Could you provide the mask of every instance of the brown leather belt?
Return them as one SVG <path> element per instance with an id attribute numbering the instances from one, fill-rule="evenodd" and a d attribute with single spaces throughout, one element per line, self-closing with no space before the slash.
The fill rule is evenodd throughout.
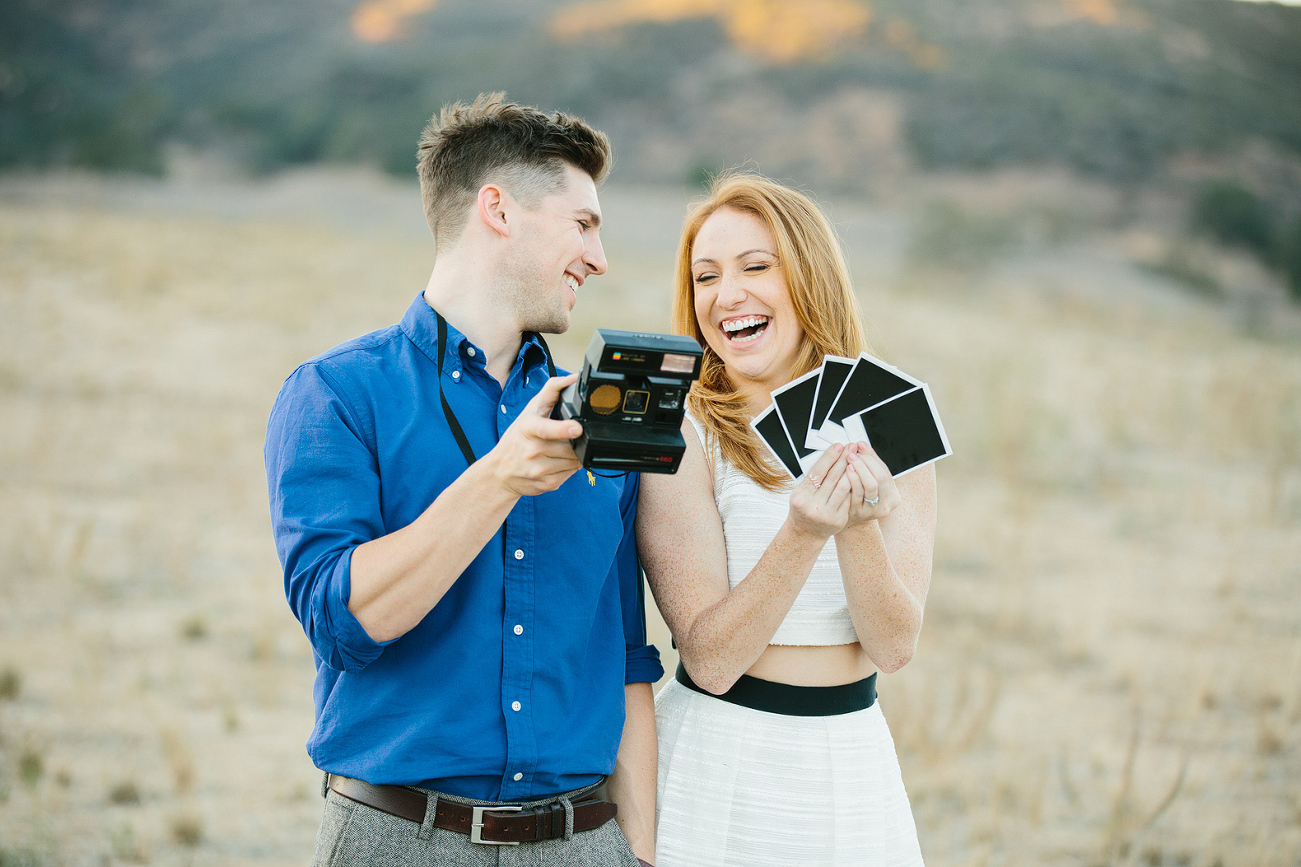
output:
<path id="1" fill-rule="evenodd" d="M 565 837 L 566 813 L 563 803 L 556 801 L 525 809 L 515 805 L 495 805 L 473 806 L 439 798 L 436 803 L 433 826 L 469 835 L 472 842 L 490 845 L 508 845 Z M 341 796 L 389 814 L 421 824 L 426 820 L 427 798 L 424 794 L 404 787 L 389 785 L 374 785 L 352 778 L 330 775 L 329 787 Z M 572 803 L 574 833 L 598 828 L 616 816 L 616 804 L 597 799 Z"/>

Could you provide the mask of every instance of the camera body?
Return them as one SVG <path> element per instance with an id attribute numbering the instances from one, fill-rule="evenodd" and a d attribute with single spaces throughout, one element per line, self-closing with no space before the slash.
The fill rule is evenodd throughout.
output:
<path id="1" fill-rule="evenodd" d="M 688 390 L 701 371 L 702 350 L 693 338 L 676 335 L 598 329 L 590 342 L 578 380 L 562 393 L 553 412 L 553 418 L 578 419 L 583 425 L 583 433 L 571 443 L 585 468 L 635 472 L 675 473 L 686 447 L 680 431 Z"/>

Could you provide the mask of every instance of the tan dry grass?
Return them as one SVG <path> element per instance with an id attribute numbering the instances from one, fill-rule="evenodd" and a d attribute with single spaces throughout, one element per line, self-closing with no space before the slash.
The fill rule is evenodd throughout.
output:
<path id="1" fill-rule="evenodd" d="M 1301 674 L 1297 556 L 1301 543 L 1301 350 L 1242 338 L 1208 314 L 1156 312 L 1139 303 L 1034 284 L 1044 276 L 1088 290 L 1094 277 L 1061 264 L 1027 274 L 905 271 L 867 286 L 862 299 L 889 358 L 932 384 L 957 454 L 940 466 L 942 504 L 935 576 L 920 653 L 909 667 L 881 683 L 929 864 L 1296 864 L 1301 856 Z M 426 279 L 429 249 L 423 242 L 307 224 L 0 202 L 0 594 L 0 670 L 0 851 L 55 863 L 303 863 L 319 820 L 318 778 L 301 749 L 311 723 L 311 652 L 283 602 L 267 521 L 260 449 L 266 413 L 282 379 L 296 363 L 341 340 L 394 321 Z M 611 218 L 611 271 L 584 300 L 571 333 L 553 342 L 563 363 L 575 364 L 593 326 L 664 328 L 667 279 L 681 196 L 610 192 L 606 211 L 644 224 L 620 234 Z"/>
<path id="2" fill-rule="evenodd" d="M 358 331 L 381 326 L 404 304 L 423 267 L 419 248 L 373 240 L 350 247 L 330 231 L 246 222 L 118 215 L 73 209 L 0 209 L 0 319 L 4 333 L 0 364 L 4 513 L 0 550 L 4 601 L 3 659 L 23 676 L 21 693 L 0 711 L 6 803 L 0 813 L 0 839 L 74 863 L 121 851 L 152 862 L 303 862 L 315 833 L 318 779 L 301 750 L 311 722 L 311 652 L 284 606 L 269 536 L 259 449 L 267 412 L 281 380 L 296 362 Z M 16 783 L 12 762 L 27 743 L 39 751 L 49 772 L 32 787 Z M 67 774 L 66 786 L 53 781 L 54 768 Z M 132 787 L 138 800 L 113 796 Z"/>

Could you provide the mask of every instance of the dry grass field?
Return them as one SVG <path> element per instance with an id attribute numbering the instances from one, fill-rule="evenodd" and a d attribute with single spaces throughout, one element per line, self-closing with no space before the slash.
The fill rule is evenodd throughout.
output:
<path id="1" fill-rule="evenodd" d="M 884 357 L 931 383 L 956 453 L 940 465 L 941 520 L 927 620 L 916 660 L 880 683 L 929 865 L 1301 865 L 1301 344 L 1213 302 L 1192 301 L 1131 262 L 1130 249 L 1161 242 L 1162 223 L 1117 231 L 1110 194 L 1063 180 L 1002 182 L 933 181 L 919 203 L 835 204 L 873 334 Z M 312 172 L 254 184 L 112 182 L 73 177 L 0 179 L 0 866 L 305 864 L 320 816 L 319 778 L 302 748 L 311 726 L 312 655 L 284 600 L 269 529 L 261 455 L 265 418 L 283 377 L 300 361 L 342 340 L 395 321 L 425 281 L 432 257 L 412 190 L 364 175 Z M 570 335 L 553 342 L 562 363 L 575 364 L 594 326 L 665 329 L 670 260 L 686 193 L 611 188 L 604 193 L 611 272 L 584 289 Z M 941 219 L 974 203 L 1000 209 L 998 219 Z"/>

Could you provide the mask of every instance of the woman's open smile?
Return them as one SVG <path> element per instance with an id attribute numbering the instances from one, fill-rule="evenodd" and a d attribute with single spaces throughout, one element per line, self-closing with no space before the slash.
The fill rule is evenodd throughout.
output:
<path id="1" fill-rule="evenodd" d="M 775 389 L 791 379 L 805 333 L 795 312 L 773 234 L 759 217 L 749 212 L 723 207 L 714 212 L 701 227 L 692 247 L 692 273 L 695 312 L 708 345 L 720 356 L 735 384 L 758 395 Z"/>

